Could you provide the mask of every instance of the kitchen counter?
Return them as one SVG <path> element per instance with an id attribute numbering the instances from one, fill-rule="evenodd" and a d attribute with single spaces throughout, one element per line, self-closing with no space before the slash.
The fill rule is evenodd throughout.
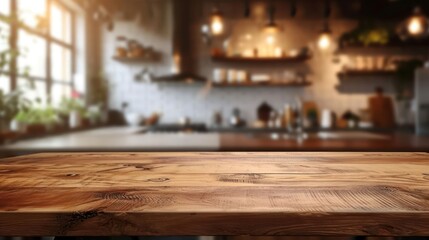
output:
<path id="1" fill-rule="evenodd" d="M 127 151 L 160 150 L 194 150 L 198 151 L 205 150 L 207 151 L 219 149 L 219 135 L 214 133 L 203 134 L 173 133 L 139 133 L 144 129 L 140 127 L 107 127 L 98 129 L 80 132 L 64 134 L 36 139 L 18 141 L 18 142 L 2 146 L 0 146 L 0 151 L 34 151 L 38 152 L 43 151 L 118 151 L 129 150 Z"/>
<path id="2" fill-rule="evenodd" d="M 288 138 L 283 133 L 276 136 L 258 131 L 250 133 L 220 131 L 222 132 L 188 133 L 142 133 L 143 128 L 123 127 L 106 127 L 98 129 L 64 134 L 36 139 L 22 140 L 11 144 L 0 146 L 0 153 L 7 156 L 29 153 L 59 151 L 220 151 L 321 151 L 429 151 L 429 137 L 419 137 L 407 132 L 391 134 L 356 131 L 341 131 L 309 133 L 307 138 L 300 141 L 292 137 Z"/>
<path id="3" fill-rule="evenodd" d="M 0 236 L 104 236 L 121 235 L 125 236 L 160 235 L 357 235 L 374 236 L 429 236 L 429 153 L 406 153 L 296 152 L 282 153 L 228 152 L 152 153 L 49 153 L 21 156 L 0 161 Z"/>
<path id="4" fill-rule="evenodd" d="M 242 151 L 247 149 L 262 151 L 282 151 L 286 150 L 299 151 L 418 151 L 429 152 L 429 137 L 425 136 L 417 136 L 411 133 L 406 132 L 386 133 L 376 133 L 347 131 L 345 132 L 324 132 L 316 137 L 310 135 L 307 139 L 300 141 L 293 139 L 286 139 L 280 136 L 278 138 L 270 134 L 243 134 L 225 133 L 220 136 L 221 149 L 225 151 Z"/>

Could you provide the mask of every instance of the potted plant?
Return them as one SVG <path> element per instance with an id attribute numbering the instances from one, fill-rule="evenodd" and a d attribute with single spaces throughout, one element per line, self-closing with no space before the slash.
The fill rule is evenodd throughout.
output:
<path id="1" fill-rule="evenodd" d="M 3 131 L 8 130 L 16 131 L 15 123 L 13 121 L 14 117 L 21 111 L 25 111 L 26 109 L 30 108 L 31 104 L 29 100 L 25 98 L 23 92 L 16 90 L 18 91 L 12 91 L 11 93 L 5 94 L 0 90 L 0 117 L 1 127 Z"/>
<path id="2" fill-rule="evenodd" d="M 104 78 L 102 74 L 99 74 L 99 76 L 94 76 L 91 80 L 97 87 L 97 91 L 91 92 L 93 93 L 89 95 L 92 97 L 88 100 L 91 105 L 89 108 L 98 108 L 99 113 L 99 120 L 101 124 L 106 124 L 108 121 L 108 100 L 109 90 L 110 86 L 108 81 Z"/>
<path id="3" fill-rule="evenodd" d="M 29 134 L 33 135 L 44 134 L 46 131 L 46 127 L 44 123 L 42 121 L 40 112 L 41 110 L 37 108 L 32 108 L 26 113 L 27 115 L 26 119 L 24 122 L 26 126 L 26 133 Z"/>
<path id="4" fill-rule="evenodd" d="M 50 132 L 57 130 L 58 128 L 59 119 L 56 111 L 53 107 L 49 106 L 47 107 L 39 110 L 39 118 L 42 124 L 44 124 L 47 131 Z"/>
<path id="5" fill-rule="evenodd" d="M 72 98 L 63 98 L 60 104 L 60 106 L 59 111 L 63 120 L 67 121 L 67 124 L 69 128 L 78 128 L 82 126 L 83 117 L 85 112 L 85 107 L 83 102 L 77 94 L 73 94 Z"/>
<path id="6" fill-rule="evenodd" d="M 372 21 L 368 20 L 362 20 L 357 27 L 350 31 L 343 34 L 340 38 L 340 47 L 357 46 L 381 46 L 386 45 L 390 43 L 394 34 L 392 34 L 393 31 L 383 24 L 376 23 Z"/>
<path id="7" fill-rule="evenodd" d="M 101 122 L 102 112 L 102 107 L 99 105 L 93 105 L 89 107 L 88 108 L 85 112 L 85 119 L 87 119 L 90 126 L 94 126 L 100 123 Z"/>
<path id="8" fill-rule="evenodd" d="M 10 127 L 12 131 L 21 133 L 25 133 L 27 129 L 28 117 L 28 112 L 26 111 L 20 111 L 14 118 L 11 123 L 11 127 Z"/>

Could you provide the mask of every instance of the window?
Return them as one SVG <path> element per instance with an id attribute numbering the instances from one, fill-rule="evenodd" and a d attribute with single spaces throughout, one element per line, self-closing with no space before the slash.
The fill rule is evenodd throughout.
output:
<path id="1" fill-rule="evenodd" d="M 47 78 L 46 67 L 47 42 L 44 38 L 34 34 L 32 34 L 24 30 L 19 30 L 18 44 L 18 48 L 20 53 L 18 60 L 19 73 L 24 74 L 28 74 L 34 77 L 43 78 Z"/>
<path id="2" fill-rule="evenodd" d="M 10 0 L 1 0 L 0 3 L 0 14 L 6 15 L 10 15 Z"/>
<path id="3" fill-rule="evenodd" d="M 71 92 L 71 86 L 73 86 L 72 77 L 73 56 L 72 54 L 73 50 L 72 43 L 72 12 L 68 11 L 65 7 L 55 2 L 53 2 L 50 7 L 52 21 L 50 23 L 50 27 L 51 35 L 54 40 L 51 46 L 51 77 L 53 81 L 51 90 L 52 103 L 56 104 L 60 102 L 62 98 L 70 96 Z"/>
<path id="4" fill-rule="evenodd" d="M 0 71 L 4 72 L 8 71 L 10 59 L 9 49 L 9 42 L 10 30 L 9 25 L 3 22 L 0 22 Z"/>
<path id="5" fill-rule="evenodd" d="M 8 93 L 10 90 L 10 78 L 6 76 L 0 75 L 0 90 L 4 92 L 4 93 Z"/>
<path id="6" fill-rule="evenodd" d="M 71 37 L 72 33 L 72 23 L 71 25 L 72 18 L 72 14 L 68 10 L 61 6 L 55 3 L 54 2 L 51 6 L 51 19 L 54 20 L 50 22 L 50 26 L 51 32 L 52 37 L 56 39 L 64 42 L 70 44 L 72 39 Z"/>
<path id="7" fill-rule="evenodd" d="M 9 70 L 9 66 L 10 58 L 9 49 L 10 25 L 4 21 L 0 21 L 0 89 L 4 92 L 10 92 L 10 85 L 11 81 L 7 73 Z M 7 0 L 3 0 L 5 1 L 0 1 L 0 17 L 6 17 L 2 15 L 8 15 L 10 11 L 10 2 Z"/>
<path id="8" fill-rule="evenodd" d="M 9 36 L 12 32 L 14 37 L 11 42 L 19 53 L 18 59 L 12 59 L 16 66 L 15 70 L 16 76 L 11 75 L 7 65 L 2 70 L 7 73 L 0 75 L 0 89 L 10 89 L 14 86 L 25 91 L 27 95 L 33 100 L 38 99 L 43 102 L 50 101 L 54 104 L 59 102 L 63 97 L 70 97 L 73 87 L 73 61 L 74 56 L 73 35 L 73 29 L 74 13 L 58 0 L 0 0 L 0 36 L 7 35 L 4 39 L 0 37 L 0 51 L 11 49 L 10 45 Z M 8 20 L 6 15 L 16 16 L 15 21 L 20 21 L 16 28 L 10 29 L 10 22 L 15 20 Z M 17 14 L 10 14 L 12 9 Z"/>
<path id="9" fill-rule="evenodd" d="M 18 88 L 25 92 L 25 95 L 27 99 L 28 99 L 34 103 L 39 102 L 43 105 L 46 104 L 47 100 L 46 89 L 46 82 L 42 81 L 33 80 L 33 81 L 23 78 L 18 78 Z"/>
<path id="10" fill-rule="evenodd" d="M 47 1 L 45 0 L 14 0 L 17 1 L 18 16 L 18 19 L 24 24 L 29 27 L 33 28 L 37 28 L 41 27 L 40 25 L 42 24 L 46 17 L 46 7 Z"/>

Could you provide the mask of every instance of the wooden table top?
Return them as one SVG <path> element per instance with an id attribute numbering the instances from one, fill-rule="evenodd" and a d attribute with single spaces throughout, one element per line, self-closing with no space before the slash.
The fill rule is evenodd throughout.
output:
<path id="1" fill-rule="evenodd" d="M 55 153 L 30 155 L 0 160 L 0 236 L 34 236 L 71 235 L 75 236 L 136 235 L 369 235 L 420 236 L 429 235 L 429 153 L 321 153 L 313 152 L 277 153 L 273 152 L 245 153 L 219 152 L 171 153 Z"/>

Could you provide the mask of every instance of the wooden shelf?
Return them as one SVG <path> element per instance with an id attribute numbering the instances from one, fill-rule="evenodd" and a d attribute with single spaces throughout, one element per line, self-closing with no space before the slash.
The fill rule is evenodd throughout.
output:
<path id="1" fill-rule="evenodd" d="M 236 57 L 214 56 L 211 58 L 213 62 L 237 63 L 287 63 L 304 62 L 312 58 L 308 55 L 306 56 L 286 57 L 280 57 L 260 58 L 256 58 Z"/>
<path id="2" fill-rule="evenodd" d="M 335 51 L 338 54 L 343 54 L 364 55 L 373 55 L 386 54 L 409 55 L 423 55 L 428 56 L 429 47 L 427 45 L 419 44 L 414 45 L 408 44 L 393 44 L 389 45 L 373 45 L 369 46 L 359 45 L 352 45 L 341 47 Z"/>
<path id="3" fill-rule="evenodd" d="M 214 87 L 303 87 L 310 86 L 312 82 L 260 82 L 262 83 L 254 82 L 247 82 L 245 83 L 212 83 L 213 88 Z"/>
<path id="4" fill-rule="evenodd" d="M 340 77 L 354 77 L 373 76 L 393 76 L 396 72 L 393 70 L 345 70 L 347 71 L 343 71 L 337 74 Z"/>
<path id="5" fill-rule="evenodd" d="M 154 55 L 148 56 L 137 57 L 133 58 L 123 57 L 112 57 L 113 60 L 124 63 L 131 63 L 148 62 L 152 62 L 159 61 L 161 57 L 155 54 Z"/>

